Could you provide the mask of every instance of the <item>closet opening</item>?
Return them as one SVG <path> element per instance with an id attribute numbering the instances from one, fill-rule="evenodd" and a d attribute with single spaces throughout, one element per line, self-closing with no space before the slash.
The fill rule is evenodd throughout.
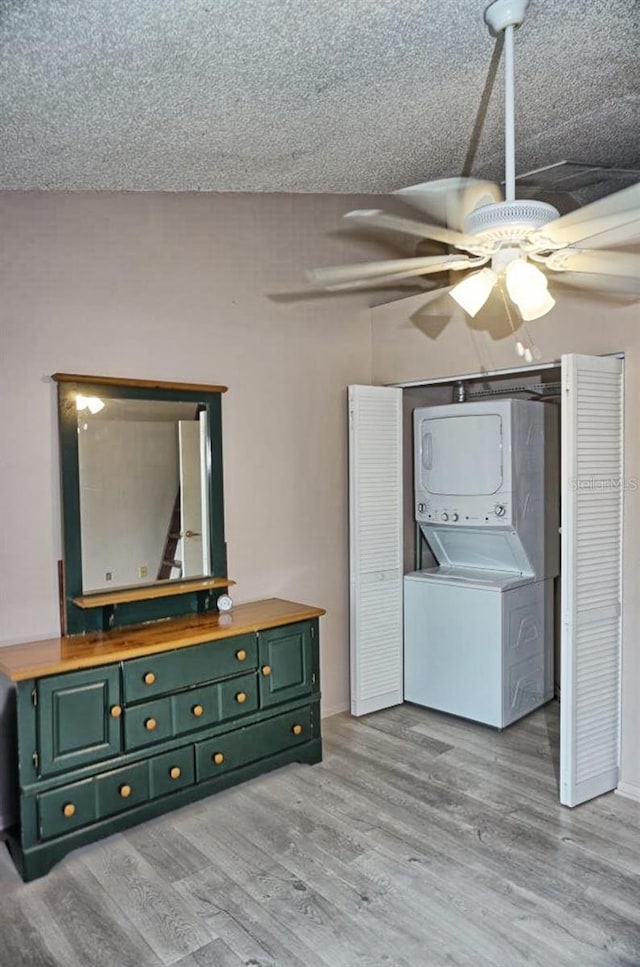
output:
<path id="1" fill-rule="evenodd" d="M 567 355 L 561 361 L 498 372 L 450 377 L 397 387 L 350 387 L 351 685 L 353 714 L 359 715 L 405 701 L 456 716 L 478 728 L 506 729 L 534 710 L 554 701 L 559 704 L 559 753 L 554 757 L 561 803 L 572 806 L 616 787 L 618 780 L 622 587 L 623 425 L 623 356 L 595 357 Z M 558 714 L 550 704 L 550 725 Z"/>

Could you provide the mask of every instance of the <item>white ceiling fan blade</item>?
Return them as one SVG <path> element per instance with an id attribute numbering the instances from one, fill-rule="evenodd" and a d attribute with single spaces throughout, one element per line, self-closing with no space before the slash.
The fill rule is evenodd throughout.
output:
<path id="1" fill-rule="evenodd" d="M 372 278 L 360 279 L 334 284 L 324 286 L 325 291 L 332 292 L 337 292 L 368 288 L 379 286 L 395 286 L 396 284 L 401 287 L 403 282 L 409 279 L 416 279 L 419 271 L 415 269 L 400 273 L 394 273 L 384 276 L 379 276 Z"/>
<path id="2" fill-rule="evenodd" d="M 528 236 L 528 241 L 543 243 L 546 239 L 554 245 L 569 245 L 595 235 L 619 229 L 626 224 L 638 222 L 640 210 L 640 183 L 605 197 L 554 220 Z"/>
<path id="3" fill-rule="evenodd" d="M 544 260 L 544 264 L 553 271 L 582 272 L 627 277 L 633 279 L 640 279 L 640 254 L 621 251 L 591 250 L 585 250 L 566 248 L 553 253 Z"/>
<path id="4" fill-rule="evenodd" d="M 579 244 L 581 249 L 587 249 L 606 248 L 610 246 L 623 245 L 640 239 L 640 217 L 634 221 L 628 222 L 615 228 L 600 233 L 588 238 L 580 240 Z"/>
<path id="5" fill-rule="evenodd" d="M 393 193 L 412 206 L 435 218 L 450 228 L 462 230 L 465 217 L 477 207 L 502 200 L 502 193 L 498 185 L 488 181 L 459 177 L 428 182 L 397 190 Z"/>
<path id="6" fill-rule="evenodd" d="M 453 269 L 463 269 L 483 264 L 487 259 L 471 259 L 467 257 L 453 255 L 451 256 L 432 256 L 381 261 L 344 266 L 329 267 L 310 270 L 305 273 L 308 280 L 314 285 L 331 290 L 343 284 L 392 276 L 408 277 Z"/>
<path id="7" fill-rule="evenodd" d="M 479 240 L 473 236 L 468 236 L 448 228 L 423 223 L 410 219 L 385 213 L 379 210 L 357 210 L 345 214 L 344 218 L 386 229 L 397 231 L 425 239 L 433 239 L 458 247 L 463 248 L 477 244 Z"/>
<path id="8" fill-rule="evenodd" d="M 631 277 L 595 274 L 576 272 L 561 272 L 561 273 L 549 275 L 549 280 L 554 286 L 558 285 L 585 290 L 604 297 L 609 295 L 622 297 L 624 301 L 634 301 L 640 297 L 640 279 Z"/>

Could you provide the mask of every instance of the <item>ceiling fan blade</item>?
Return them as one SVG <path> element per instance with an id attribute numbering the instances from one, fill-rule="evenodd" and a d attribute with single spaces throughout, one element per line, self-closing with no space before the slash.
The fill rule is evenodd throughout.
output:
<path id="1" fill-rule="evenodd" d="M 382 261 L 344 266 L 329 267 L 310 270 L 305 273 L 307 278 L 313 285 L 332 290 L 350 283 L 380 279 L 386 279 L 390 277 L 403 278 L 453 269 L 464 269 L 485 263 L 486 259 L 474 259 L 464 256 L 451 255 L 453 256 L 433 256 Z"/>
<path id="2" fill-rule="evenodd" d="M 593 250 L 586 250 L 566 248 L 553 253 L 544 260 L 544 264 L 553 271 L 583 272 L 593 274 L 602 274 L 608 276 L 621 276 L 636 280 L 640 279 L 640 254 L 621 251 Z"/>
<path id="3" fill-rule="evenodd" d="M 633 242 L 640 239 L 640 217 L 634 221 L 628 222 L 615 228 L 600 233 L 588 238 L 580 240 L 580 248 L 587 249 L 606 248 L 610 246 L 622 245 Z"/>
<path id="4" fill-rule="evenodd" d="M 462 231 L 465 217 L 476 208 L 482 205 L 502 201 L 502 193 L 498 185 L 492 182 L 470 178 L 457 177 L 428 182 L 396 190 L 393 193 L 412 206 L 426 213 L 450 228 Z"/>
<path id="5" fill-rule="evenodd" d="M 553 285 L 557 285 L 584 290 L 603 297 L 620 297 L 620 301 L 629 302 L 636 301 L 640 296 L 640 279 L 630 277 L 594 274 L 579 272 L 571 272 L 567 271 L 549 275 L 549 280 Z"/>
<path id="6" fill-rule="evenodd" d="M 569 245 L 595 235 L 619 229 L 626 224 L 638 222 L 640 207 L 640 184 L 636 184 L 578 209 L 550 222 L 537 231 L 528 235 L 528 240 L 538 244 L 548 241 L 554 245 Z"/>
<path id="7" fill-rule="evenodd" d="M 378 210 L 357 210 L 345 214 L 345 218 L 382 228 L 401 232 L 425 239 L 432 239 L 461 248 L 465 248 L 477 244 L 478 239 L 444 227 L 427 224 L 399 216 L 391 215 Z"/>

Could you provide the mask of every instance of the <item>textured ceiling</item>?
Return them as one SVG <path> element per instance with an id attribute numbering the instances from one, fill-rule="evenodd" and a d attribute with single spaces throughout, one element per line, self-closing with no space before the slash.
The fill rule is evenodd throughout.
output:
<path id="1" fill-rule="evenodd" d="M 466 173 L 502 178 L 502 71 L 500 67 L 483 127 L 477 123 L 495 46 L 482 20 L 484 0 L 68 0 L 0 0 L 1 63 L 0 70 L 0 188 L 259 191 L 381 192 L 431 178 Z M 517 104 L 517 169 L 522 172 L 566 158 L 640 168 L 638 129 L 638 4 L 627 0 L 532 0 L 526 21 L 516 34 Z"/>

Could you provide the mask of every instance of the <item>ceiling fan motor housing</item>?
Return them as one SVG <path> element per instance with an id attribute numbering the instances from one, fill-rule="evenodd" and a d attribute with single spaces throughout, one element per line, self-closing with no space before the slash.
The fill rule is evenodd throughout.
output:
<path id="1" fill-rule="evenodd" d="M 534 200 L 516 200 L 484 205 L 475 209 L 469 213 L 464 222 L 464 232 L 469 235 L 477 235 L 493 249 L 504 243 L 522 241 L 529 232 L 539 229 L 549 222 L 559 217 L 559 211 L 550 204 Z"/>

